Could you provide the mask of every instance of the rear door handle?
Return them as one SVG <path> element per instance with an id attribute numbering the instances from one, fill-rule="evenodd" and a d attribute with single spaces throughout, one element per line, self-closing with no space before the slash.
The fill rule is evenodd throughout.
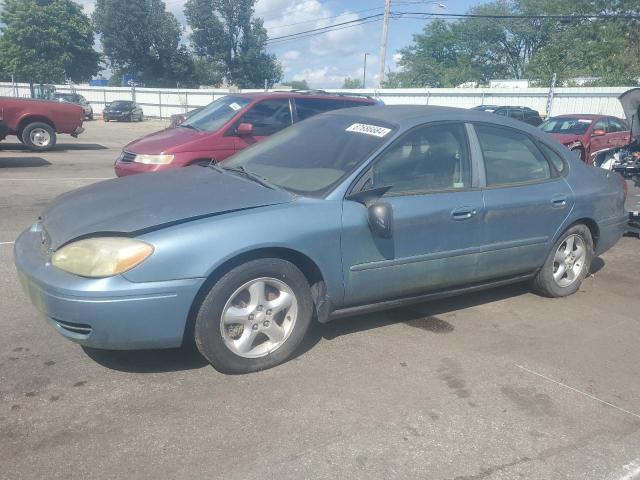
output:
<path id="1" fill-rule="evenodd" d="M 477 215 L 477 209 L 473 207 L 469 207 L 465 206 L 466 207 L 461 207 L 454 209 L 451 213 L 451 218 L 455 220 L 466 220 L 471 218 Z"/>
<path id="2" fill-rule="evenodd" d="M 567 197 L 563 195 L 559 195 L 552 197 L 551 203 L 554 208 L 564 208 L 567 204 Z"/>

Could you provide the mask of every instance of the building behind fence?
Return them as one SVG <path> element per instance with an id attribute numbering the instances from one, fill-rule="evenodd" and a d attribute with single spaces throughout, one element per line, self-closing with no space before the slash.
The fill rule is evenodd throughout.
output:
<path id="1" fill-rule="evenodd" d="M 574 87 L 570 88 L 556 88 L 553 93 L 550 112 L 546 112 L 547 104 L 551 94 L 550 90 L 545 88 L 423 88 L 401 89 L 368 89 L 350 90 L 350 92 L 372 96 L 381 100 L 388 105 L 433 105 L 469 108 L 479 105 L 504 105 L 525 106 L 535 109 L 543 115 L 578 114 L 599 114 L 620 116 L 624 115 L 618 99 L 619 95 L 629 88 L 623 87 Z M 100 113 L 106 104 L 116 100 L 135 100 L 144 110 L 146 116 L 165 118 L 202 106 L 231 93 L 229 89 L 165 89 L 91 86 L 74 86 L 73 91 L 82 95 L 91 103 L 96 113 Z M 30 89 L 28 84 L 0 83 L 0 96 L 30 97 Z M 56 85 L 56 91 L 63 93 L 70 92 L 73 88 L 68 85 Z M 326 92 L 345 92 L 345 90 L 330 89 Z M 256 92 L 264 90 L 242 90 L 242 92 Z"/>

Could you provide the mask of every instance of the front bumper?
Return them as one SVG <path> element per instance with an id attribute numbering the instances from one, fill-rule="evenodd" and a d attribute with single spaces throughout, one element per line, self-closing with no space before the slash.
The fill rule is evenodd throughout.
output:
<path id="1" fill-rule="evenodd" d="M 103 118 L 106 120 L 129 120 L 133 114 L 129 112 L 126 113 L 103 113 Z"/>
<path id="2" fill-rule="evenodd" d="M 137 283 L 128 281 L 123 275 L 101 279 L 91 279 L 76 276 L 53 267 L 41 249 L 40 232 L 26 231 L 17 240 L 15 246 L 15 261 L 21 283 L 25 292 L 34 305 L 45 315 L 49 322 L 60 334 L 73 341 L 89 347 L 107 349 L 122 349 L 169 348 L 181 346 L 186 323 L 191 306 L 204 280 L 200 278 L 158 282 Z"/>

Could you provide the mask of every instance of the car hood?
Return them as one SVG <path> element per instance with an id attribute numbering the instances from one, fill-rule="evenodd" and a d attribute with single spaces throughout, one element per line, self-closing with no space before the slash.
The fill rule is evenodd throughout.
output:
<path id="1" fill-rule="evenodd" d="M 572 134 L 568 134 L 550 133 L 556 140 L 565 145 L 573 142 L 581 140 L 582 136 L 580 135 Z"/>
<path id="2" fill-rule="evenodd" d="M 64 194 L 55 199 L 42 214 L 41 221 L 49 239 L 51 249 L 55 250 L 72 240 L 94 234 L 127 234 L 154 229 L 195 219 L 236 211 L 290 202 L 294 197 L 283 190 L 273 190 L 240 176 L 201 166 L 193 166 L 185 168 L 163 172 L 130 176 L 98 183 Z"/>
<path id="3" fill-rule="evenodd" d="M 210 135 L 210 132 L 205 132 L 184 128 L 169 128 L 148 135 L 134 141 L 126 145 L 124 149 L 133 153 L 144 154 L 176 153 L 183 151 L 189 151 L 188 145 Z"/>
<path id="4" fill-rule="evenodd" d="M 630 126 L 634 137 L 637 139 L 640 134 L 640 113 L 639 109 L 640 105 L 640 88 L 633 88 L 620 95 L 619 99 L 625 114 L 626 119 Z"/>

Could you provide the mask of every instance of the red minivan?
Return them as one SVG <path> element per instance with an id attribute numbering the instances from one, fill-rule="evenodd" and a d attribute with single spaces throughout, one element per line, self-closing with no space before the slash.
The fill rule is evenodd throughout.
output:
<path id="1" fill-rule="evenodd" d="M 342 108 L 374 105 L 379 102 L 370 97 L 361 97 L 344 94 L 331 94 L 313 91 L 309 92 L 286 92 L 231 94 L 217 100 L 190 116 L 181 125 L 145 136 L 126 145 L 115 164 L 115 173 L 120 176 L 178 168 L 204 161 L 220 162 L 237 152 L 293 124 L 317 114 Z"/>

